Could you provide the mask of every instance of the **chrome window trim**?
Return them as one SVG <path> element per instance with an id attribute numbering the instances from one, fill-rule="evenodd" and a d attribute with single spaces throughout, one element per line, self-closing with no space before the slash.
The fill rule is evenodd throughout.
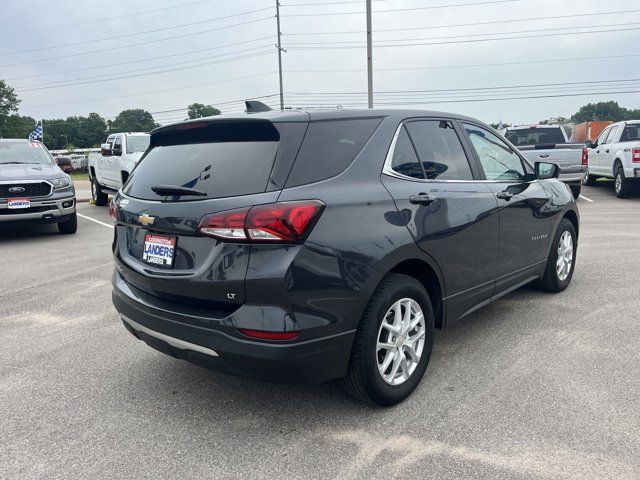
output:
<path id="1" fill-rule="evenodd" d="M 514 180 L 484 180 L 480 179 L 464 180 L 445 180 L 419 179 L 407 176 L 397 172 L 392 167 L 393 156 L 398 138 L 405 122 L 402 122 L 397 129 L 395 133 L 385 160 L 385 162 L 381 173 L 388 176 L 419 183 L 437 184 L 440 183 L 514 183 Z M 530 183 L 530 181 L 522 183 Z M 536 179 L 532 181 L 539 181 Z M 521 158 L 520 155 L 517 156 Z"/>

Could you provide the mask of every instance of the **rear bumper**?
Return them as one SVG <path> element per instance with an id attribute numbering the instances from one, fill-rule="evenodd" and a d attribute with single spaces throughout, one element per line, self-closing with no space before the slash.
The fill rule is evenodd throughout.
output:
<path id="1" fill-rule="evenodd" d="M 560 181 L 567 183 L 579 183 L 583 180 L 587 170 L 587 167 L 582 165 L 578 165 L 570 167 L 563 167 L 558 177 Z"/>
<path id="2" fill-rule="evenodd" d="M 7 201 L 0 202 L 0 223 L 7 222 L 32 222 L 53 223 L 63 221 L 76 211 L 75 195 L 71 194 L 60 198 L 47 198 L 31 201 L 31 207 L 23 211 L 20 209 L 12 210 L 8 209 Z"/>
<path id="3" fill-rule="evenodd" d="M 163 353 L 224 373 L 285 383 L 318 383 L 345 376 L 355 332 L 351 331 L 326 336 L 319 332 L 302 332 L 298 340 L 291 342 L 279 342 L 255 341 L 244 336 L 237 331 L 235 318 L 241 316 L 237 313 L 245 307 L 251 311 L 255 306 L 241 306 L 239 310 L 224 318 L 208 318 L 198 315 L 186 315 L 177 309 L 169 309 L 166 301 L 161 305 L 151 305 L 148 298 L 127 283 L 116 271 L 113 278 L 113 302 L 127 330 L 137 338 Z M 279 317 L 284 313 L 279 309 L 271 307 L 262 309 L 272 315 Z M 283 324 L 281 318 L 273 318 L 273 324 Z"/>

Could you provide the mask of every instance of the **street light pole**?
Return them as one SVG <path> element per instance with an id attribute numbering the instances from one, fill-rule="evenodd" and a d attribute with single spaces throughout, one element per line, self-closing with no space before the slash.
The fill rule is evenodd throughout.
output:
<path id="1" fill-rule="evenodd" d="M 372 55 L 372 0 L 366 0 L 366 10 L 367 32 L 367 62 L 368 84 L 368 108 L 371 109 L 373 108 L 373 78 Z"/>

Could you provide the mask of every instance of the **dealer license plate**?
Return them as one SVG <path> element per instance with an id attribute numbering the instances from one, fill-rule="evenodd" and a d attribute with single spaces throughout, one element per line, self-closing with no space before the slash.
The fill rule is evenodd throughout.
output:
<path id="1" fill-rule="evenodd" d="M 175 253 L 176 239 L 175 237 L 161 235 L 150 233 L 146 233 L 143 252 L 143 260 L 150 264 L 157 265 L 155 266 L 169 267 L 173 266 L 173 261 Z"/>
<path id="2" fill-rule="evenodd" d="M 30 199 L 28 198 L 11 198 L 9 199 L 8 200 L 8 209 L 19 209 L 30 208 Z"/>

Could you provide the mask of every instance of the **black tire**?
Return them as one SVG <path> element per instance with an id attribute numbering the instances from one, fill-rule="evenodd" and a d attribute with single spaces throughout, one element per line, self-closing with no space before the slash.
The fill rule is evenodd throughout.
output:
<path id="1" fill-rule="evenodd" d="M 75 211 L 70 218 L 66 221 L 57 223 L 58 227 L 59 233 L 64 234 L 72 234 L 76 233 L 77 229 L 77 216 Z"/>
<path id="2" fill-rule="evenodd" d="M 577 199 L 579 196 L 581 192 L 581 185 L 577 184 L 579 185 L 570 185 L 570 188 L 574 198 Z"/>
<path id="3" fill-rule="evenodd" d="M 567 288 L 572 278 L 575 269 L 577 245 L 577 235 L 573 224 L 568 219 L 564 218 L 560 223 L 554 237 L 543 277 L 537 282 L 537 286 L 542 290 L 554 293 L 560 292 Z M 573 251 L 572 262 L 566 278 L 561 279 L 557 271 L 556 266 L 558 261 L 560 240 L 565 232 L 570 233 L 572 240 L 572 247 Z"/>
<path id="4" fill-rule="evenodd" d="M 433 346 L 434 320 L 433 308 L 428 294 L 422 284 L 412 277 L 401 274 L 391 274 L 384 278 L 370 299 L 357 329 L 347 374 L 341 381 L 348 393 L 361 400 L 381 406 L 392 406 L 407 398 L 415 389 L 420 382 L 427 367 Z M 378 369 L 378 353 L 376 349 L 381 325 L 389 309 L 399 300 L 406 298 L 416 301 L 422 310 L 425 321 L 424 327 L 425 337 L 422 353 L 412 374 L 401 385 L 392 385 L 384 381 Z"/>
<path id="5" fill-rule="evenodd" d="M 102 191 L 100 185 L 95 178 L 91 178 L 91 191 L 93 203 L 97 206 L 103 206 L 107 205 L 108 201 L 108 195 Z"/>
<path id="6" fill-rule="evenodd" d="M 615 173 L 614 182 L 614 188 L 617 198 L 625 198 L 629 196 L 633 191 L 633 187 L 632 183 L 629 179 L 625 178 L 624 171 L 622 166 L 618 166 Z"/>

